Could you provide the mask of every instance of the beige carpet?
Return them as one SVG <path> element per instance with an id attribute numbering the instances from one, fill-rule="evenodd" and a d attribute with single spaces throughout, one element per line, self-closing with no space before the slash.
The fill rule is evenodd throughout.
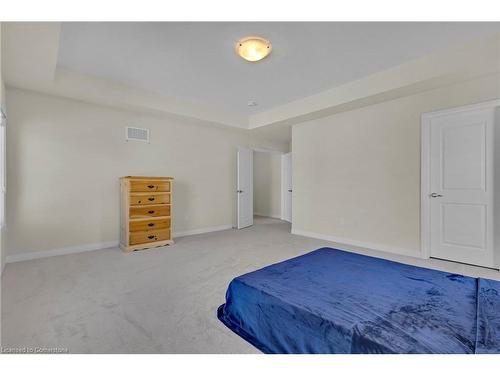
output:
<path id="1" fill-rule="evenodd" d="M 325 246 L 334 244 L 289 234 L 290 224 L 278 220 L 257 218 L 254 226 L 240 231 L 231 230 L 176 239 L 175 246 L 125 254 L 116 248 L 16 263 L 7 265 L 2 281 L 2 344 L 3 348 L 16 347 L 66 348 L 72 353 L 259 353 L 256 349 L 231 332 L 216 319 L 216 308 L 223 303 L 226 288 L 231 279 L 241 274 Z M 500 273 L 436 261 L 427 261 L 386 255 L 390 258 L 452 271 L 484 272 L 490 277 Z"/>

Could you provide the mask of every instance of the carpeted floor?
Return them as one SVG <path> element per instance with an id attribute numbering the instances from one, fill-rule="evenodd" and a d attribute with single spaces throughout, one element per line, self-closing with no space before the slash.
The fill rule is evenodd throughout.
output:
<path id="1" fill-rule="evenodd" d="M 254 226 L 240 231 L 230 230 L 176 239 L 175 246 L 125 254 L 116 248 L 9 264 L 5 270 L 2 282 L 2 348 L 20 347 L 65 348 L 71 353 L 259 353 L 256 349 L 225 328 L 216 318 L 216 308 L 223 303 L 226 288 L 231 279 L 243 273 L 326 246 L 336 247 L 333 243 L 291 235 L 289 224 L 275 219 L 257 218 Z M 477 273 L 493 279 L 498 272 L 433 260 L 427 261 L 384 254 L 385 258 L 461 273 Z"/>

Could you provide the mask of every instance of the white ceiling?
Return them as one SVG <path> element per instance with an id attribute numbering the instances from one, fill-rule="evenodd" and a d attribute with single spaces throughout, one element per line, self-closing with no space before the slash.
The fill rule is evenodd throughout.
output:
<path id="1" fill-rule="evenodd" d="M 58 66 L 103 78 L 114 80 L 132 87 L 147 90 L 194 103 L 209 105 L 233 113 L 246 116 L 335 87 L 339 85 L 425 55 L 445 47 L 450 47 L 481 36 L 498 32 L 499 23 L 235 23 L 64 23 L 61 31 Z M 245 62 L 234 53 L 234 45 L 238 38 L 254 34 L 269 38 L 273 44 L 273 52 L 268 58 L 257 63 Z M 248 100 L 255 100 L 259 106 L 247 107 Z"/>

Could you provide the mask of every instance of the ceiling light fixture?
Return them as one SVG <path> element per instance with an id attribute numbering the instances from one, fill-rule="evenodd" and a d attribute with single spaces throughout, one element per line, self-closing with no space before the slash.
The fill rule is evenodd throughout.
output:
<path id="1" fill-rule="evenodd" d="M 261 60 L 268 56 L 272 52 L 272 47 L 271 42 L 263 38 L 256 36 L 251 36 L 239 40 L 236 45 L 236 51 L 239 56 L 248 61 L 252 62 L 256 62 Z"/>

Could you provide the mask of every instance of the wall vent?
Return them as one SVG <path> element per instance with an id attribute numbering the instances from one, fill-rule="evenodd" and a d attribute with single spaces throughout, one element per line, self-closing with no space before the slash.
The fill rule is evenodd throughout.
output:
<path id="1" fill-rule="evenodd" d="M 150 133 L 149 129 L 140 128 L 132 127 L 126 127 L 126 141 L 137 141 L 150 143 Z"/>

